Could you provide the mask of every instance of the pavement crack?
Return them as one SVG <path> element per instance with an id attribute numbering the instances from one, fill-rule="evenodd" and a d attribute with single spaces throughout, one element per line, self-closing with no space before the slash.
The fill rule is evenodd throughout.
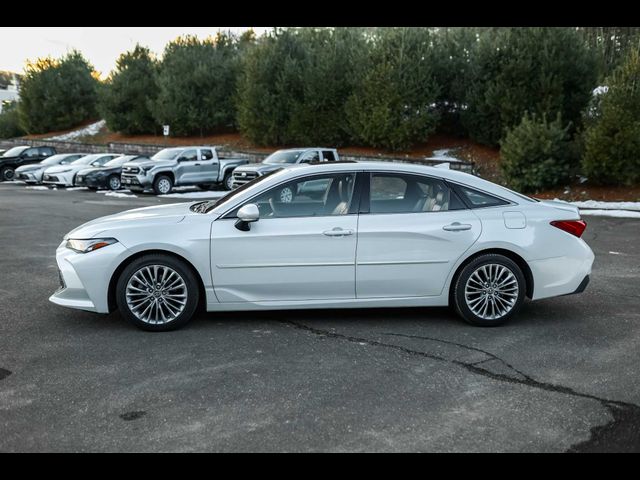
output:
<path id="1" fill-rule="evenodd" d="M 341 334 L 336 332 L 317 328 L 289 320 L 276 319 L 277 321 L 319 336 L 343 340 L 348 342 L 391 349 L 402 352 L 409 355 L 427 358 L 459 366 L 474 374 L 480 375 L 497 381 L 521 385 L 533 388 L 590 400 L 597 401 L 611 413 L 613 419 L 603 425 L 591 428 L 591 434 L 588 440 L 571 446 L 567 451 L 571 452 L 592 451 L 602 451 L 624 445 L 625 451 L 640 452 L 640 406 L 627 402 L 609 399 L 590 394 L 577 391 L 571 387 L 536 380 L 512 367 L 498 356 L 487 351 L 455 342 L 428 337 L 388 333 L 383 335 L 401 336 L 445 343 L 486 354 L 489 358 L 480 362 L 466 362 L 456 359 L 450 359 L 430 353 L 412 349 L 407 347 L 356 336 Z M 497 360 L 519 374 L 522 378 L 506 374 L 493 372 L 478 365 L 491 360 Z"/>

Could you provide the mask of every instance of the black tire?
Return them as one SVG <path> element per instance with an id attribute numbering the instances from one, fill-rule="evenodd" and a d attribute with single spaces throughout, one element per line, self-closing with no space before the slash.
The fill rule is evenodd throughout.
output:
<path id="1" fill-rule="evenodd" d="M 11 181 L 15 179 L 15 169 L 12 167 L 5 167 L 0 170 L 0 180 L 3 181 Z"/>
<path id="2" fill-rule="evenodd" d="M 162 195 L 170 193 L 173 187 L 173 181 L 170 176 L 164 175 L 159 175 L 154 179 L 153 186 L 153 190 L 156 195 Z M 164 186 L 167 184 L 163 182 L 168 182 L 168 189 Z"/>
<path id="3" fill-rule="evenodd" d="M 122 187 L 119 175 L 112 175 L 108 177 L 107 182 L 107 187 L 109 190 L 116 191 L 120 189 Z"/>
<path id="4" fill-rule="evenodd" d="M 227 172 L 224 177 L 222 184 L 224 190 L 229 191 L 233 189 L 233 172 Z"/>
<path id="5" fill-rule="evenodd" d="M 473 325 L 487 327 L 502 325 L 517 314 L 523 303 L 526 295 L 526 279 L 520 267 L 512 260 L 502 255 L 496 254 L 484 254 L 474 259 L 465 266 L 454 281 L 454 286 L 452 298 L 454 309 L 465 321 Z M 499 315 L 489 315 L 489 308 L 485 315 L 475 313 L 469 305 L 465 293 L 468 281 L 471 288 L 475 288 L 475 280 L 469 282 L 469 278 L 480 268 L 484 266 L 489 270 L 489 265 L 497 265 L 505 268 L 504 274 L 508 279 L 510 271 L 517 286 L 517 294 L 513 290 L 513 281 L 509 282 L 510 287 L 506 296 L 496 293 L 496 297 L 509 300 L 509 305 L 499 304 L 500 300 L 490 300 L 494 291 L 488 283 L 481 286 L 488 291 L 482 293 L 472 294 L 471 303 L 484 301 L 478 298 L 483 295 L 489 298 L 488 305 L 500 305 L 499 309 L 504 309 L 506 313 Z M 496 318 L 483 318 L 483 316 L 496 316 Z M 494 271 L 500 268 L 492 267 Z"/>
<path id="6" fill-rule="evenodd" d="M 161 254 L 148 254 L 133 260 L 122 272 L 117 282 L 116 289 L 116 300 L 118 308 L 122 316 L 139 328 L 148 331 L 168 331 L 180 328 L 190 321 L 196 310 L 199 302 L 199 291 L 198 284 L 195 274 L 189 266 L 182 261 L 169 255 Z M 186 287 L 187 298 L 183 310 L 173 319 L 165 323 L 150 323 L 141 319 L 132 311 L 127 302 L 126 294 L 127 284 L 134 274 L 144 267 L 154 265 L 168 267 L 176 272 L 182 279 Z"/>

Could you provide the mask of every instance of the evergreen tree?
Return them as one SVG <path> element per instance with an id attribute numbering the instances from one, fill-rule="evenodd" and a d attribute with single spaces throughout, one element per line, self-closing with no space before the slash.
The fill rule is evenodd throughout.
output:
<path id="1" fill-rule="evenodd" d="M 17 102 L 13 102 L 4 102 L 2 106 L 2 112 L 0 112 L 0 138 L 11 138 L 21 136 L 26 134 L 20 126 L 17 106 Z"/>
<path id="2" fill-rule="evenodd" d="M 506 130 L 517 125 L 525 112 L 547 115 L 553 119 L 559 112 L 564 120 L 579 128 L 581 112 L 585 107 L 596 84 L 597 73 L 594 55 L 585 46 L 575 29 L 551 27 L 545 28 L 519 28 L 492 28 L 481 32 L 476 55 L 472 62 L 471 79 L 468 85 L 467 108 L 462 113 L 462 120 L 472 138 L 482 143 L 496 146 Z"/>
<path id="3" fill-rule="evenodd" d="M 192 36 L 182 37 L 168 44 L 165 49 L 158 76 L 159 93 L 152 105 L 153 116 L 158 124 L 170 124 L 173 135 L 184 136 L 234 128 L 234 100 L 238 70 L 238 43 L 233 35 L 220 32 L 215 38 L 201 41 Z"/>
<path id="4" fill-rule="evenodd" d="M 21 81 L 19 111 L 20 121 L 24 130 L 30 133 L 40 133 L 71 128 L 87 120 L 96 118 L 97 91 L 98 81 L 92 66 L 85 60 L 80 52 L 74 51 L 59 60 L 44 58 L 28 63 Z"/>
<path id="5" fill-rule="evenodd" d="M 602 94 L 595 109 L 586 113 L 593 117 L 588 121 L 584 136 L 585 152 L 583 159 L 583 171 L 594 182 L 606 184 L 633 184 L 640 181 L 640 113 L 640 49 L 632 49 L 628 54 L 624 63 L 617 67 L 605 81 L 609 91 Z"/>
<path id="6" fill-rule="evenodd" d="M 124 53 L 118 58 L 115 69 L 110 75 L 100 90 L 99 101 L 99 110 L 110 130 L 130 134 L 154 133 L 157 128 L 157 124 L 153 117 L 150 109 L 158 94 L 158 88 L 156 78 L 156 64 L 147 48 L 137 45 L 132 51 Z"/>
<path id="7" fill-rule="evenodd" d="M 435 102 L 439 95 L 440 90 L 434 77 L 431 53 L 431 35 L 428 29 L 404 27 L 402 28 L 377 28 L 369 40 L 371 46 L 364 76 L 355 88 L 346 105 L 346 113 L 350 128 L 354 139 L 362 144 L 396 150 L 405 149 L 418 142 L 426 141 L 435 128 L 438 118 L 435 109 Z"/>

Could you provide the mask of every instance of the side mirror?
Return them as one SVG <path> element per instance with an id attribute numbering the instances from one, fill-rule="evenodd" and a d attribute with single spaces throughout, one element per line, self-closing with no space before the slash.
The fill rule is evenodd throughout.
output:
<path id="1" fill-rule="evenodd" d="M 250 231 L 250 223 L 255 222 L 259 220 L 259 210 L 256 204 L 246 204 L 239 209 L 237 213 L 238 219 L 235 224 L 235 227 L 242 231 Z"/>

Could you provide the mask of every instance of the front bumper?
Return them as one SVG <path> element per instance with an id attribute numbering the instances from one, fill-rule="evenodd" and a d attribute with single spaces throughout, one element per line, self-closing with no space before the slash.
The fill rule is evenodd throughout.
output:
<path id="1" fill-rule="evenodd" d="M 121 176 L 121 185 L 124 187 L 143 188 L 151 188 L 153 184 L 153 175 L 137 174 L 127 174 L 123 173 Z"/>
<path id="2" fill-rule="evenodd" d="M 89 176 L 77 175 L 75 181 L 75 186 L 85 186 L 91 188 L 107 188 L 107 176 Z"/>
<path id="3" fill-rule="evenodd" d="M 16 180 L 20 180 L 29 183 L 41 183 L 42 179 L 42 171 L 38 172 L 16 172 L 16 177 L 15 175 Z"/>
<path id="4" fill-rule="evenodd" d="M 73 186 L 75 172 L 67 172 L 65 173 L 56 173 L 44 174 L 42 182 L 44 184 L 48 184 L 62 186 Z"/>
<path id="5" fill-rule="evenodd" d="M 261 173 L 257 171 L 244 171 L 236 169 L 233 173 L 232 180 L 232 189 L 235 189 L 261 176 Z"/>
<path id="6" fill-rule="evenodd" d="M 119 242 L 89 253 L 81 254 L 65 247 L 66 241 L 63 241 L 56 250 L 56 258 L 60 279 L 60 288 L 50 296 L 49 300 L 55 304 L 71 308 L 101 313 L 109 313 L 108 292 L 110 280 L 117 267 L 126 257 L 129 251 Z"/>

